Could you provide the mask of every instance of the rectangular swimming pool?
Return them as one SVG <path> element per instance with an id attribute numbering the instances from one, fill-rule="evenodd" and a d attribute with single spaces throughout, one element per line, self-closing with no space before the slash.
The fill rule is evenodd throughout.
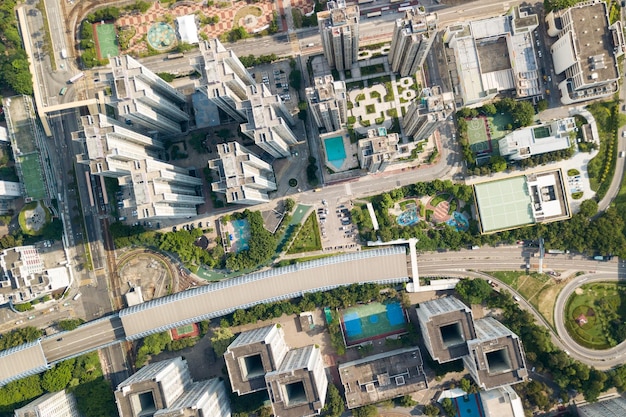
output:
<path id="1" fill-rule="evenodd" d="M 338 169 L 342 169 L 341 168 L 346 158 L 346 154 L 343 142 L 343 138 L 340 136 L 324 139 L 324 143 L 326 150 L 328 162 Z"/>

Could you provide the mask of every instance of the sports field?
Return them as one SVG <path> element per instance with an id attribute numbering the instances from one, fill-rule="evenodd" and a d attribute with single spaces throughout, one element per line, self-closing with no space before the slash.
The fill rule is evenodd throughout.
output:
<path id="1" fill-rule="evenodd" d="M 404 311 L 398 302 L 391 302 L 386 304 L 374 303 L 349 308 L 341 312 L 341 324 L 347 346 L 353 346 L 368 341 L 387 337 L 391 335 L 405 333 L 406 331 L 406 322 Z"/>
<path id="2" fill-rule="evenodd" d="M 171 330 L 172 339 L 176 340 L 182 338 L 186 337 L 199 336 L 199 329 L 197 323 L 192 323 L 192 324 L 181 326 Z"/>
<path id="3" fill-rule="evenodd" d="M 102 59 L 110 57 L 118 56 L 119 54 L 118 44 L 116 36 L 115 27 L 113 24 L 98 24 L 96 27 L 96 42 L 98 54 L 98 59 L 102 60 Z"/>
<path id="4" fill-rule="evenodd" d="M 486 233 L 534 223 L 535 221 L 532 210 L 531 201 L 525 176 L 519 176 L 501 180 L 493 181 L 477 184 L 474 187 L 482 231 Z"/>
<path id="5" fill-rule="evenodd" d="M 471 119 L 467 119 L 467 129 L 470 148 L 477 156 L 480 156 L 491 153 L 493 149 L 488 124 L 486 117 L 483 116 Z"/>
<path id="6" fill-rule="evenodd" d="M 16 162 L 20 165 L 25 188 L 27 196 L 35 200 L 40 200 L 47 197 L 46 190 L 38 154 L 34 153 L 25 155 L 21 155 L 16 158 Z"/>

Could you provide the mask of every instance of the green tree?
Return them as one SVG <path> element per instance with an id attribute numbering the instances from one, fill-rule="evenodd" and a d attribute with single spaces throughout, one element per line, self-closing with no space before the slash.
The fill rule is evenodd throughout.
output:
<path id="1" fill-rule="evenodd" d="M 541 112 L 547 110 L 549 105 L 547 100 L 543 99 L 537 102 L 537 112 Z"/>
<path id="2" fill-rule="evenodd" d="M 373 417 L 378 416 L 378 409 L 373 405 L 367 405 L 354 409 L 352 412 L 354 417 Z"/>
<path id="3" fill-rule="evenodd" d="M 505 171 L 507 167 L 507 163 L 505 158 L 499 155 L 492 155 L 490 158 L 490 162 L 492 169 L 496 172 L 501 172 Z"/>
<path id="4" fill-rule="evenodd" d="M 75 329 L 86 321 L 80 318 L 77 319 L 70 319 L 60 320 L 57 324 L 60 329 L 64 331 L 70 331 Z"/>
<path id="5" fill-rule="evenodd" d="M 483 106 L 482 107 L 483 112 L 487 115 L 490 116 L 495 115 L 497 112 L 496 106 L 492 103 L 488 103 Z"/>
<path id="6" fill-rule="evenodd" d="M 329 417 L 338 417 L 342 415 L 345 410 L 344 402 L 338 389 L 334 384 L 330 383 L 327 390 L 327 396 L 325 404 L 323 410 L 323 415 Z"/>
<path id="7" fill-rule="evenodd" d="M 455 289 L 460 296 L 467 302 L 471 304 L 482 304 L 493 294 L 493 290 L 486 280 L 478 279 L 464 279 L 460 280 Z"/>
<path id="8" fill-rule="evenodd" d="M 105 379 L 101 377 L 87 383 L 79 385 L 74 388 L 73 392 L 76 398 L 77 403 L 77 407 L 83 417 L 109 417 L 117 415 L 117 409 L 115 405 L 115 401 L 112 388 Z"/>
<path id="9" fill-rule="evenodd" d="M 431 417 L 439 416 L 440 412 L 439 408 L 431 404 L 428 404 L 424 406 L 424 408 L 423 413 L 428 416 Z"/>
<path id="10" fill-rule="evenodd" d="M 214 330 L 210 340 L 216 355 L 219 357 L 223 356 L 229 346 L 235 338 L 235 336 L 229 328 L 225 328 L 219 327 Z"/>
<path id="11" fill-rule="evenodd" d="M 43 389 L 49 392 L 55 392 L 60 391 L 66 388 L 72 378 L 72 372 L 75 361 L 73 360 L 67 360 L 58 364 L 44 373 L 41 380 L 41 384 Z"/>
<path id="12" fill-rule="evenodd" d="M 286 212 L 289 213 L 293 210 L 296 204 L 294 200 L 292 198 L 288 198 L 284 200 L 284 207 Z"/>
<path id="13" fill-rule="evenodd" d="M 449 417 L 453 417 L 456 416 L 456 410 L 454 405 L 451 399 L 449 398 L 444 398 L 441 404 L 444 411 Z"/>
<path id="14" fill-rule="evenodd" d="M 460 388 L 467 393 L 470 393 L 471 389 L 471 382 L 470 380 L 466 378 L 462 378 L 460 382 Z"/>
<path id="15" fill-rule="evenodd" d="M 401 407 L 405 407 L 408 408 L 416 406 L 418 403 L 409 395 L 405 395 L 401 397 L 400 397 L 398 402 Z"/>
<path id="16" fill-rule="evenodd" d="M 598 204 L 595 200 L 591 199 L 589 199 L 584 201 L 580 204 L 580 208 L 579 213 L 580 214 L 585 217 L 590 218 L 596 214 L 598 210 Z"/>

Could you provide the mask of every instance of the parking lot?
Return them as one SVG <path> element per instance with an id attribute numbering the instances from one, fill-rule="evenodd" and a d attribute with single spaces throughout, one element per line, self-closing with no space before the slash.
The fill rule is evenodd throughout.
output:
<path id="1" fill-rule="evenodd" d="M 338 204 L 335 206 L 330 206 L 326 200 L 322 200 L 322 204 L 316 208 L 316 213 L 319 221 L 323 250 L 327 251 L 332 250 L 347 249 L 356 248 L 358 234 L 356 225 L 353 224 L 350 213 L 350 207 L 346 204 Z"/>
<path id="2" fill-rule="evenodd" d="M 264 65 L 261 67 L 256 67 L 257 71 L 253 72 L 254 77 L 256 82 L 262 83 L 270 90 L 272 94 L 278 94 L 284 102 L 291 104 L 291 96 L 288 77 L 289 73 L 289 67 L 285 68 L 285 65 L 279 65 L 283 62 L 279 62 L 272 66 Z"/>

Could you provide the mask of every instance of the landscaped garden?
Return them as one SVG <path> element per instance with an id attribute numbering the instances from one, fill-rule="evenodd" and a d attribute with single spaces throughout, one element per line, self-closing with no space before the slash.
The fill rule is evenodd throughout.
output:
<path id="1" fill-rule="evenodd" d="M 300 229 L 299 229 L 295 238 L 287 253 L 292 254 L 316 251 L 322 249 L 319 227 L 316 216 L 313 212 L 308 217 Z"/>
<path id="2" fill-rule="evenodd" d="M 574 340 L 583 346 L 594 349 L 605 349 L 615 346 L 626 339 L 626 289 L 626 285 L 606 282 L 599 282 L 584 285 L 575 290 L 567 302 L 565 309 L 566 328 Z"/>

